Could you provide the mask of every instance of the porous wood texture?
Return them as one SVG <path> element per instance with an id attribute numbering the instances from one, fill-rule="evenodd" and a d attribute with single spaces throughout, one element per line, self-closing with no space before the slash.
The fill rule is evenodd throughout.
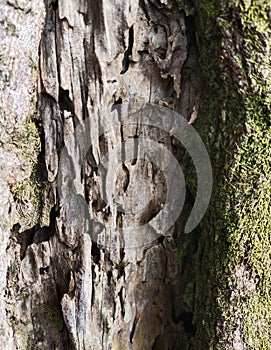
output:
<path id="1" fill-rule="evenodd" d="M 166 196 L 167 187 L 161 170 L 146 157 L 138 159 L 137 155 L 145 153 L 137 139 L 143 137 L 152 139 L 156 144 L 162 143 L 182 165 L 184 153 L 179 143 L 161 129 L 141 125 L 137 123 L 127 125 L 121 122 L 120 115 L 125 109 L 149 103 L 167 107 L 179 113 L 191 122 L 196 118 L 201 84 L 198 63 L 198 52 L 193 16 L 188 15 L 180 1 L 155 0 L 101 1 L 71 0 L 45 1 L 44 7 L 37 1 L 26 2 L 17 0 L 7 2 L 3 8 L 3 15 L 9 21 L 16 22 L 18 37 L 11 44 L 14 55 L 14 74 L 4 94 L 8 108 L 7 125 L 23 122 L 35 107 L 35 99 L 30 99 L 27 89 L 32 86 L 37 93 L 37 107 L 42 120 L 41 136 L 42 144 L 39 162 L 45 164 L 46 168 L 42 200 L 48 202 L 50 220 L 46 225 L 39 219 L 33 226 L 22 230 L 14 219 L 1 227 L 1 330 L 0 347 L 4 349 L 139 349 L 189 349 L 195 332 L 193 317 L 195 282 L 190 277 L 194 262 L 193 257 L 197 249 L 197 234 L 187 245 L 186 262 L 180 267 L 176 246 L 183 233 L 184 224 L 192 204 L 186 201 L 183 212 L 173 226 L 160 236 L 150 222 L 159 212 Z M 132 139 L 133 159 L 128 158 L 123 162 L 110 156 L 107 163 L 102 162 L 108 152 L 123 148 L 123 142 Z M 15 205 L 11 200 L 7 181 L 3 177 L 1 208 L 9 218 L 7 211 Z M 37 66 L 38 83 L 29 68 L 22 70 L 30 55 Z M 122 230 L 126 227 L 132 227 L 130 242 L 122 240 Z M 163 152 L 159 158 L 160 164 L 171 166 Z M 14 104 L 10 99 L 15 93 L 21 97 Z M 108 191 L 114 195 L 114 201 L 108 197 Z M 140 241 L 137 235 L 148 237 Z M 117 211 L 115 202 L 123 209 Z M 12 154 L 18 160 L 15 150 Z"/>

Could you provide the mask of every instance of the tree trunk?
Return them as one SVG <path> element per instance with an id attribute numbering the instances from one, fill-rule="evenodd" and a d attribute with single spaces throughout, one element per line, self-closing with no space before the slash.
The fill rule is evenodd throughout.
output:
<path id="1" fill-rule="evenodd" d="M 262 231 L 255 229 L 253 238 L 248 233 L 257 221 L 248 214 L 244 218 L 238 208 L 245 202 L 246 211 L 254 199 L 253 186 L 261 186 L 269 193 L 268 145 L 271 133 L 264 115 L 269 111 L 270 93 L 262 81 L 268 76 L 267 35 L 251 25 L 249 17 L 242 17 L 237 13 L 251 13 L 233 1 L 220 7 L 211 1 L 138 0 L 134 1 L 40 1 L 7 0 L 1 8 L 1 134 L 1 247 L 0 344 L 2 349 L 154 349 L 203 349 L 220 348 L 231 349 L 268 348 L 270 331 L 263 309 L 269 310 L 264 301 L 268 295 L 270 276 L 264 276 L 260 266 L 270 263 L 263 253 L 270 251 L 270 242 L 262 237 Z M 198 198 L 195 182 L 205 176 L 192 170 L 186 145 L 198 143 L 197 136 L 180 138 L 176 124 L 180 123 L 189 129 L 197 117 L 199 131 L 210 153 L 214 174 L 214 192 L 210 207 L 203 222 L 187 231 L 187 224 Z M 248 164 L 253 150 L 245 142 L 253 133 L 256 145 L 260 145 L 259 134 L 250 132 L 259 119 L 267 143 L 261 150 L 266 160 L 265 171 L 252 173 L 244 179 L 239 173 L 243 163 Z M 253 31 L 254 38 L 266 44 L 262 50 L 255 44 L 261 65 L 255 83 L 251 82 L 252 70 L 257 68 L 251 61 L 248 45 Z M 184 170 L 191 192 L 181 179 L 176 180 L 174 167 Z M 249 192 L 237 191 L 237 199 L 230 184 L 237 177 L 238 185 Z M 256 86 L 261 86 L 262 100 L 253 100 Z M 174 208 L 180 197 L 184 201 L 179 214 Z M 259 213 L 268 201 L 265 196 L 256 208 Z M 208 169 L 208 160 L 201 148 L 200 156 Z M 250 113 L 257 110 L 260 117 L 253 119 Z M 270 209 L 266 209 L 264 221 L 270 217 Z M 207 184 L 204 201 L 209 200 Z M 267 7 L 257 6 L 264 14 Z M 256 249 L 251 246 L 262 238 Z"/>

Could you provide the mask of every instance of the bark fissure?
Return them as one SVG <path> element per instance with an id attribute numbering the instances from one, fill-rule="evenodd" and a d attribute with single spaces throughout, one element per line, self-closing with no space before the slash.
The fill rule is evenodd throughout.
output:
<path id="1" fill-rule="evenodd" d="M 185 265 L 183 274 L 175 255 L 177 248 L 176 238 L 182 235 L 184 224 L 182 217 L 163 237 L 152 223 L 165 203 L 167 187 L 162 172 L 146 153 L 140 141 L 146 138 L 165 146 L 182 162 L 184 153 L 175 146 L 171 137 L 158 128 L 140 124 L 141 112 L 136 113 L 132 125 L 125 123 L 125 104 L 132 110 L 138 104 L 149 103 L 168 107 L 182 113 L 186 119 L 191 119 L 191 109 L 197 110 L 197 96 L 192 88 L 194 80 L 197 56 L 190 53 L 195 44 L 190 33 L 195 28 L 188 23 L 184 12 L 174 5 L 171 9 L 157 1 L 129 1 L 118 5 L 110 2 L 82 1 L 78 3 L 60 1 L 45 1 L 46 11 L 45 22 L 40 45 L 38 108 L 42 118 L 44 134 L 44 159 L 51 190 L 52 219 L 49 226 L 35 227 L 29 236 L 21 234 L 19 243 L 13 242 L 21 257 L 19 272 L 9 270 L 20 286 L 29 285 L 29 294 L 21 307 L 30 307 L 23 322 L 32 326 L 31 340 L 26 341 L 28 348 L 34 349 L 35 344 L 44 349 L 151 349 L 159 349 L 159 343 L 173 349 L 188 348 L 193 341 L 187 335 L 193 337 L 193 311 L 186 299 L 178 296 L 188 281 L 189 263 Z M 137 239 L 136 232 L 154 238 L 145 246 L 129 247 L 124 238 L 123 229 L 135 226 L 134 243 Z M 120 163 L 113 175 L 110 164 L 115 158 L 108 153 L 120 149 Z M 117 114 L 115 125 L 113 119 L 104 120 L 103 109 Z M 181 100 L 189 101 L 189 107 L 182 107 Z M 161 154 L 161 162 L 167 164 L 167 159 Z M 24 273 L 25 266 L 29 266 L 27 277 Z M 184 82 L 189 72 L 190 82 Z M 17 296 L 11 295 L 9 300 L 15 300 Z M 86 147 L 79 143 L 86 140 Z M 183 88 L 187 95 L 183 97 Z M 77 139 L 72 137 L 77 132 Z M 142 232 L 137 231 L 142 226 Z"/>
<path id="2" fill-rule="evenodd" d="M 124 56 L 122 62 L 122 72 L 121 70 L 120 74 L 123 74 L 127 72 L 129 68 L 131 62 L 132 56 L 133 47 L 134 41 L 134 29 L 132 25 L 129 29 L 128 43 L 128 47 L 124 54 Z"/>

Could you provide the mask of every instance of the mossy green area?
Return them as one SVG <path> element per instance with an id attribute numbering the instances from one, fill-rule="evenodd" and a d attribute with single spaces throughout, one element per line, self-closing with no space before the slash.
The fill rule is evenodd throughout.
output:
<path id="1" fill-rule="evenodd" d="M 40 121 L 37 115 L 35 114 L 26 119 L 19 129 L 15 129 L 10 136 L 10 147 L 13 152 L 16 152 L 23 165 L 19 170 L 21 175 L 20 180 L 15 184 L 11 186 L 11 191 L 15 204 L 15 213 L 12 224 L 20 221 L 21 231 L 23 231 L 31 228 L 37 224 L 44 225 L 49 225 L 49 217 L 51 207 L 45 195 L 49 185 L 46 179 L 46 171 L 44 163 L 40 157 L 41 148 L 40 129 L 39 125 Z"/>
<path id="2" fill-rule="evenodd" d="M 51 305 L 44 303 L 38 306 L 36 306 L 33 312 L 33 320 L 35 324 L 37 329 L 40 329 L 42 325 L 43 326 L 52 326 L 56 328 L 57 330 L 61 331 L 63 327 L 63 322 L 62 313 L 57 302 L 54 303 L 56 304 L 51 304 Z"/>
<path id="3" fill-rule="evenodd" d="M 270 57 L 271 35 L 271 5 L 269 0 L 218 1 L 212 0 L 196 0 L 197 31 L 201 56 L 200 61 L 205 82 L 198 118 L 194 126 L 203 139 L 210 155 L 214 173 L 213 194 L 209 208 L 201 224 L 200 248 L 197 259 L 196 269 L 197 283 L 194 319 L 197 329 L 194 349 L 221 349 L 238 348 L 264 350 L 271 349 L 271 287 L 271 143 L 271 66 Z M 189 183 L 196 191 L 196 183 Z M 194 178 L 188 174 L 189 179 Z"/>

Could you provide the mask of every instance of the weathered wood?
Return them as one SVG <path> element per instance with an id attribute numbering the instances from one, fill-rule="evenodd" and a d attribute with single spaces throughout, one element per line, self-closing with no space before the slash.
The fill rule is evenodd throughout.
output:
<path id="1" fill-rule="evenodd" d="M 147 159 L 121 161 L 110 157 L 108 167 L 101 168 L 102 157 L 112 148 L 123 147 L 122 142 L 132 137 L 135 157 L 143 152 L 136 142 L 137 136 L 149 137 L 156 143 L 161 141 L 182 163 L 183 151 L 172 144 L 171 137 L 161 130 L 117 123 L 113 133 L 102 134 L 103 128 L 108 130 L 115 125 L 109 118 L 102 118 L 101 111 L 114 109 L 113 117 L 118 115 L 118 104 L 133 106 L 148 103 L 167 106 L 183 114 L 187 120 L 195 118 L 199 97 L 199 73 L 196 61 L 198 57 L 193 25 L 181 5 L 155 1 L 59 2 L 45 1 L 45 10 L 34 14 L 34 6 L 29 10 L 20 9 L 20 2 L 6 4 L 4 8 L 32 23 L 31 31 L 36 32 L 35 21 L 39 21 L 39 29 L 44 24 L 38 52 L 39 37 L 33 39 L 34 62 L 39 58 L 38 107 L 42 118 L 44 137 L 44 156 L 48 181 L 46 196 L 51 213 L 49 226 L 40 227 L 40 222 L 24 230 L 18 226 L 14 227 L 8 250 L 10 261 L 6 260 L 4 269 L 8 269 L 8 278 L 6 302 L 8 313 L 1 318 L 5 335 L 2 342 L 4 348 L 61 349 L 158 349 L 166 347 L 178 349 L 189 346 L 189 335 L 193 334 L 193 308 L 178 296 L 188 278 L 181 271 L 175 255 L 176 241 L 183 229 L 182 219 L 168 231 L 162 240 L 148 223 L 159 211 L 167 190 L 162 172 Z M 81 135 L 92 144 L 83 161 L 70 149 L 63 159 L 63 148 L 81 125 Z M 109 177 L 117 175 L 114 193 L 126 213 L 117 212 L 110 200 L 105 208 L 102 170 Z M 137 246 L 137 237 L 130 242 L 123 242 L 121 232 L 124 227 L 135 227 L 134 235 L 147 235 L 147 245 Z M 101 233 L 112 238 L 118 243 L 102 245 Z M 24 71 L 26 84 L 33 84 L 30 72 Z M 88 117 L 91 121 L 90 131 L 85 121 Z M 135 212 L 131 209 L 136 203 L 140 211 Z M 146 223 L 141 233 L 136 227 Z M 118 165 L 116 173 L 112 172 L 112 165 Z M 166 165 L 167 159 L 162 157 L 159 161 Z M 25 119 L 30 112 L 22 111 Z M 26 32 L 19 28 L 20 36 Z M 64 179 L 70 179 L 72 186 Z M 9 333 L 9 342 L 5 340 Z"/>

